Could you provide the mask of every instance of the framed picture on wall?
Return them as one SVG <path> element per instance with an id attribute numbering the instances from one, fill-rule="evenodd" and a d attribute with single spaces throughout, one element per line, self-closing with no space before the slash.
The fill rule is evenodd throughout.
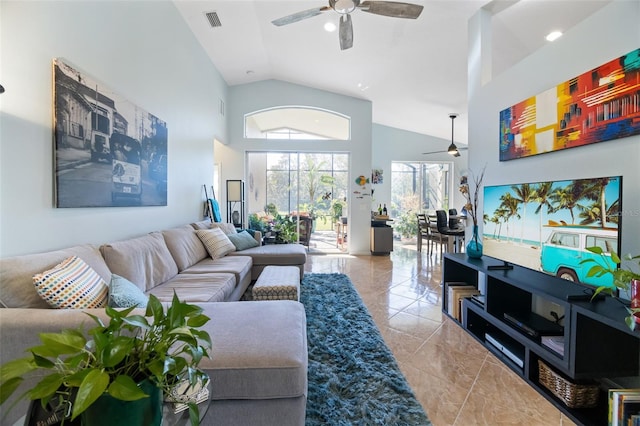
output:
<path id="1" fill-rule="evenodd" d="M 374 184 L 382 184 L 383 182 L 383 170 L 381 169 L 373 169 L 372 172 L 372 176 L 371 183 Z"/>
<path id="2" fill-rule="evenodd" d="M 168 135 L 166 123 L 128 100 L 105 85 L 61 59 L 53 59 L 54 81 L 54 120 L 55 196 L 56 206 L 61 208 L 143 206 L 167 206 Z"/>
<path id="3" fill-rule="evenodd" d="M 640 48 L 562 83 L 552 88 L 520 102 L 500 112 L 500 161 L 504 161 L 602 142 L 640 134 L 640 93 L 638 89 L 640 82 Z"/>

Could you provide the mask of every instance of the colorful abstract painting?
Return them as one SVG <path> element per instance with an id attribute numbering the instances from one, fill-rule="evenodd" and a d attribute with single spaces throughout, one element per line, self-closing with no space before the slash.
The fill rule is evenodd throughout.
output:
<path id="1" fill-rule="evenodd" d="M 640 48 L 559 85 L 510 107 L 500 112 L 500 161 L 504 161 L 636 135 L 640 134 Z"/>

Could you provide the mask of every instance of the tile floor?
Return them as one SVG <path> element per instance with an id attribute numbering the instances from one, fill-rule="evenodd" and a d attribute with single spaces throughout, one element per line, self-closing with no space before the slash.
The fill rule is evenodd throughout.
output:
<path id="1" fill-rule="evenodd" d="M 317 255 L 310 253 L 306 266 L 306 272 L 325 273 L 337 272 L 347 274 L 354 284 L 413 389 L 434 426 L 461 425 L 572 425 L 572 422 L 452 321 L 441 313 L 441 273 L 440 256 L 417 252 L 414 247 L 397 245 L 390 256 L 351 256 L 344 254 Z"/>

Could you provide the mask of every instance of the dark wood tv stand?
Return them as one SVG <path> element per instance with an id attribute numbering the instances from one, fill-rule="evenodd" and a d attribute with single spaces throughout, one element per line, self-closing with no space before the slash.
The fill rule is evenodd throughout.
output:
<path id="1" fill-rule="evenodd" d="M 478 277 L 484 274 L 486 281 L 484 304 L 478 303 L 473 298 L 462 298 L 461 303 L 462 321 L 459 325 L 578 425 L 607 425 L 608 403 L 604 378 L 640 376 L 640 332 L 629 330 L 624 321 L 626 311 L 620 302 L 610 297 L 596 302 L 567 300 L 567 295 L 585 295 L 585 286 L 560 279 L 540 272 L 514 265 L 513 269 L 501 270 L 489 270 L 489 265 L 501 265 L 502 261 L 485 255 L 480 259 L 470 259 L 464 254 L 445 253 L 443 260 L 443 313 L 455 320 L 447 311 L 448 301 L 447 282 L 463 282 L 478 287 Z M 563 313 L 564 355 L 541 344 L 540 337 L 535 337 L 507 322 L 504 313 L 528 314 L 542 306 L 550 306 Z M 575 383 L 594 382 L 600 384 L 597 407 L 589 408 L 569 408 L 539 382 L 538 359 Z M 486 339 L 497 340 L 509 349 L 510 357 Z M 544 316 L 546 312 L 537 312 Z"/>

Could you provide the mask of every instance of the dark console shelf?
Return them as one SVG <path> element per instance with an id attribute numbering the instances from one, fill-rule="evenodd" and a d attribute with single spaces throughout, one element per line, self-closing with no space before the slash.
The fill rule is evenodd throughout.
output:
<path id="1" fill-rule="evenodd" d="M 470 298 L 462 297 L 460 302 L 461 326 L 491 352 L 576 423 L 586 425 L 607 425 L 608 402 L 606 393 L 608 378 L 640 376 L 640 332 L 631 332 L 623 321 L 628 312 L 620 301 L 609 297 L 596 301 L 584 300 L 590 294 L 588 287 L 515 265 L 510 269 L 489 269 L 490 266 L 503 265 L 502 261 L 486 256 L 479 259 L 470 259 L 464 254 L 447 254 L 443 258 L 443 312 L 454 319 L 448 311 L 448 283 L 464 283 L 483 290 L 484 304 Z M 539 381 L 538 360 L 543 362 L 572 383 L 588 383 L 599 384 L 601 389 L 597 405 L 589 408 L 568 408 L 563 401 L 542 385 Z M 541 306 L 549 307 L 565 316 L 562 321 L 556 322 Z"/>

